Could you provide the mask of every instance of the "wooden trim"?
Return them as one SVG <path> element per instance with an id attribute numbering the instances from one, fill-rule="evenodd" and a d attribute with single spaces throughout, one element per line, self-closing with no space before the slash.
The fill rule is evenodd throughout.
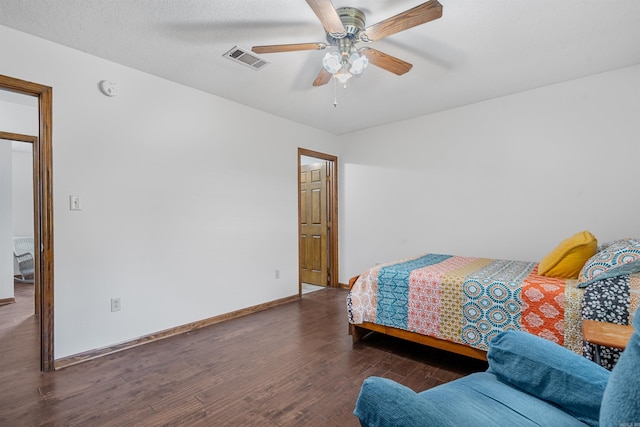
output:
<path id="1" fill-rule="evenodd" d="M 34 248 L 39 249 L 35 251 L 35 277 L 36 311 L 40 316 L 40 338 L 41 370 L 46 372 L 54 370 L 54 313 L 53 226 L 52 145 L 52 88 L 42 85 L 6 76 L 0 74 L 0 89 L 5 89 L 24 94 L 38 97 L 39 123 L 39 135 L 33 142 L 34 176 Z"/>
<path id="2" fill-rule="evenodd" d="M 350 288 L 349 284 L 342 283 L 338 283 L 338 285 L 340 288 L 349 290 Z"/>
<path id="3" fill-rule="evenodd" d="M 174 336 L 186 333 L 221 322 L 252 314 L 284 304 L 301 300 L 300 295 L 295 295 L 242 309 L 194 322 L 175 327 L 161 331 L 115 345 L 92 350 L 55 360 L 55 369 L 60 369 L 125 350 Z"/>
<path id="4" fill-rule="evenodd" d="M 392 327 L 380 325 L 368 322 L 364 322 L 357 325 L 349 324 L 349 333 L 352 337 L 354 343 L 358 341 L 370 332 L 376 332 L 439 349 L 477 359 L 486 361 L 486 351 L 481 350 L 461 344 L 420 334 Z"/>
<path id="5" fill-rule="evenodd" d="M 27 135 L 19 134 L 8 132 L 4 132 L 0 130 L 0 139 L 15 141 L 30 143 L 36 143 L 38 139 L 36 136 Z"/>
<path id="6" fill-rule="evenodd" d="M 10 297 L 8 298 L 1 298 L 0 301 L 0 306 L 12 304 L 16 302 L 15 297 Z"/>
<path id="7" fill-rule="evenodd" d="M 54 241 L 53 198 L 52 132 L 52 88 L 43 86 L 39 99 L 40 121 L 39 153 L 36 159 L 38 163 L 38 197 L 39 201 L 37 214 L 38 222 L 38 240 L 36 240 L 36 247 L 40 248 L 40 258 L 37 272 L 41 276 L 40 313 L 42 340 L 41 351 L 41 369 L 45 372 L 54 370 Z"/>
<path id="8" fill-rule="evenodd" d="M 330 186 L 328 190 L 330 193 L 330 201 L 331 206 L 328 220 L 331 225 L 329 232 L 329 248 L 330 246 L 328 265 L 329 263 L 329 287 L 335 288 L 340 287 L 338 280 L 339 275 L 338 236 L 338 158 L 335 156 L 298 147 L 298 169 L 297 173 L 298 193 L 298 242 L 299 254 L 298 271 L 299 291 L 300 295 L 302 291 L 302 280 L 300 270 L 301 249 L 300 240 L 301 229 L 300 220 L 301 211 L 300 194 L 300 176 L 301 172 L 300 157 L 304 156 L 315 157 L 330 162 L 331 176 Z"/>

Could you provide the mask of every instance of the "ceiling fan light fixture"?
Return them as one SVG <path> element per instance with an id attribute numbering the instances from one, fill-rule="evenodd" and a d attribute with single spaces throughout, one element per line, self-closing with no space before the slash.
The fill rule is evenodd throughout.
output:
<path id="1" fill-rule="evenodd" d="M 336 79 L 342 84 L 346 87 L 346 82 L 354 75 L 348 70 L 349 66 L 347 62 L 344 66 L 340 68 L 340 70 L 335 73 L 334 74 L 334 78 Z"/>
<path id="2" fill-rule="evenodd" d="M 323 58 L 322 64 L 325 70 L 332 74 L 337 73 L 342 67 L 342 59 L 340 54 L 336 52 L 327 52 Z"/>
<path id="3" fill-rule="evenodd" d="M 349 62 L 351 65 L 349 72 L 355 75 L 361 74 L 367 67 L 369 63 L 367 56 L 355 52 L 350 55 Z"/>

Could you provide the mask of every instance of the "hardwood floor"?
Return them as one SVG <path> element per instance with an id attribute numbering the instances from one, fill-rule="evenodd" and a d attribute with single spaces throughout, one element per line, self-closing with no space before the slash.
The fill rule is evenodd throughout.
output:
<path id="1" fill-rule="evenodd" d="M 359 426 L 352 413 L 361 383 L 367 376 L 376 375 L 394 379 L 416 390 L 423 390 L 473 372 L 486 369 L 486 363 L 382 336 L 371 336 L 353 346 L 347 332 L 345 290 L 331 288 L 306 294 L 298 301 L 135 348 L 46 374 L 39 373 L 37 320 L 31 313 L 34 298 L 28 286 L 16 285 L 16 304 L 0 307 L 0 426 L 93 426 L 97 425 L 134 426 L 182 425 L 195 426 Z"/>

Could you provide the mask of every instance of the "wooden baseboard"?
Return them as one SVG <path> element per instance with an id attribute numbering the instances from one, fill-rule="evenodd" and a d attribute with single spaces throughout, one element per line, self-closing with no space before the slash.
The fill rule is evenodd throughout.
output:
<path id="1" fill-rule="evenodd" d="M 193 331 L 208 326 L 225 321 L 255 313 L 300 299 L 300 295 L 294 295 L 269 302 L 238 310 L 187 324 L 164 330 L 135 339 L 111 346 L 95 349 L 54 360 L 54 369 L 60 369 L 135 347 L 173 336 Z"/>
<path id="2" fill-rule="evenodd" d="M 341 283 L 339 281 L 338 285 L 340 288 L 349 290 L 350 288 L 349 284 Z"/>
<path id="3" fill-rule="evenodd" d="M 9 298 L 4 298 L 0 299 L 0 306 L 11 304 L 16 302 L 15 297 L 11 297 Z"/>

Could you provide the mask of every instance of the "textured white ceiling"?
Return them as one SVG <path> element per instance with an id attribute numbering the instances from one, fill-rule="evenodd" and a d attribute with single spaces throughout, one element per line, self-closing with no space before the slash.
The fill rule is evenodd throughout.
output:
<path id="1" fill-rule="evenodd" d="M 48 0 L 0 0 L 0 24 L 32 34 L 283 117 L 336 134 L 340 134 L 426 114 L 593 74 L 640 63 L 640 0 L 440 0 L 443 6 L 443 18 L 376 41 L 370 46 L 414 64 L 411 71 L 400 77 L 371 65 L 360 78 L 350 80 L 347 89 L 337 88 L 338 108 L 333 108 L 334 88 L 333 82 L 321 87 L 311 87 L 320 69 L 323 51 L 306 51 L 261 55 L 272 63 L 258 72 L 226 59 L 221 56 L 235 45 L 248 50 L 254 45 L 325 41 L 323 28 L 305 0 Z M 367 26 L 424 2 L 419 0 L 334 0 L 333 5 L 357 7 L 367 13 Z"/>

